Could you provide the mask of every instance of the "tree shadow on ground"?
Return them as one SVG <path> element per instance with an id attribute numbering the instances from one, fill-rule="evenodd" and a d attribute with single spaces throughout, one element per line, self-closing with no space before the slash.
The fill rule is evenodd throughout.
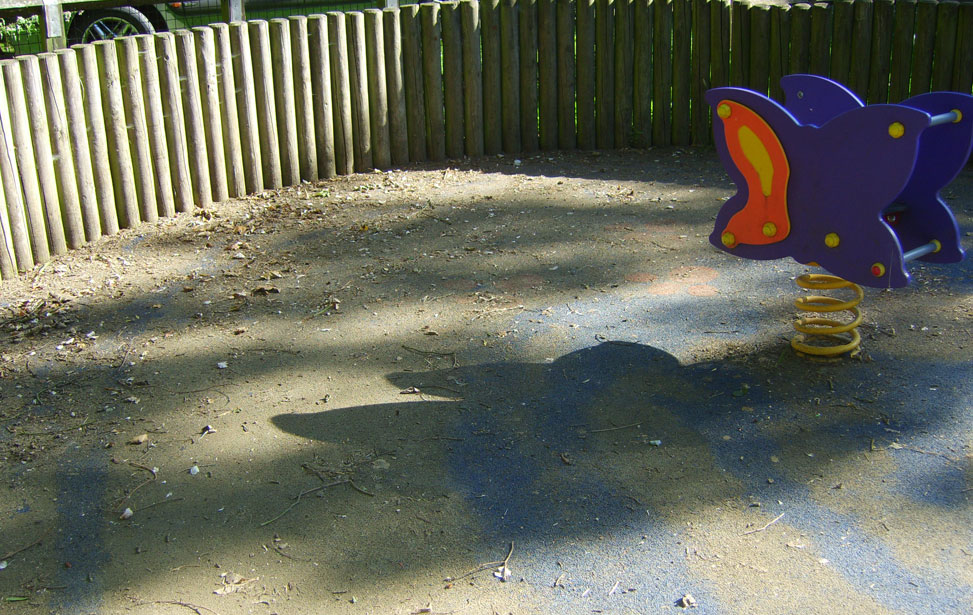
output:
<path id="1" fill-rule="evenodd" d="M 421 373 L 393 373 L 388 379 L 402 390 L 403 402 L 274 416 L 272 423 L 285 432 L 322 442 L 377 446 L 390 453 L 399 488 L 414 495 L 438 489 L 461 495 L 471 513 L 470 528 L 485 559 L 491 546 L 513 542 L 527 546 L 518 562 L 534 582 L 588 567 L 596 577 L 616 566 L 647 571 L 642 580 L 648 592 L 673 592 L 689 577 L 687 563 L 671 556 L 684 548 L 685 528 L 716 514 L 742 521 L 738 536 L 757 530 L 778 510 L 787 512 L 786 524 L 800 535 L 823 536 L 822 544 L 853 533 L 860 541 L 855 550 L 821 547 L 826 555 L 840 563 L 847 582 L 894 609 L 919 604 L 889 585 L 889 579 L 915 573 L 878 538 L 861 529 L 873 521 L 869 511 L 856 512 L 823 500 L 814 483 L 839 484 L 848 477 L 835 469 L 889 439 L 888 421 L 854 409 L 821 411 L 819 395 L 836 385 L 833 374 L 815 378 L 805 367 L 794 363 L 785 370 L 809 378 L 808 399 L 750 384 L 783 367 L 758 367 L 757 358 L 682 365 L 665 351 L 639 344 L 606 342 L 541 363 L 492 363 Z M 903 467 L 910 480 L 930 483 L 923 495 L 912 489 L 905 497 L 962 517 L 966 498 L 956 497 L 966 483 L 962 468 L 932 464 L 928 478 Z M 949 422 L 960 400 L 949 400 L 912 422 L 917 431 L 936 430 L 938 421 Z M 874 498 L 869 486 L 848 484 L 841 496 Z M 634 549 L 632 539 L 652 547 Z M 958 576 L 953 587 L 968 587 Z M 962 595 L 954 592 L 943 604 Z M 879 575 L 860 572 L 869 567 Z"/>

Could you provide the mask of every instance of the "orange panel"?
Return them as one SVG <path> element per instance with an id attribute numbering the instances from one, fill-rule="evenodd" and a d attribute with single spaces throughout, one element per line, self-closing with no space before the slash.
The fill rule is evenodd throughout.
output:
<path id="1" fill-rule="evenodd" d="M 731 248 L 738 244 L 761 245 L 776 243 L 786 238 L 791 230 L 787 209 L 787 187 L 790 173 L 788 161 L 782 146 L 774 131 L 757 113 L 740 103 L 724 100 L 717 106 L 717 114 L 723 121 L 726 142 L 731 158 L 746 180 L 748 189 L 748 199 L 746 205 L 730 219 L 722 234 L 724 245 Z"/>

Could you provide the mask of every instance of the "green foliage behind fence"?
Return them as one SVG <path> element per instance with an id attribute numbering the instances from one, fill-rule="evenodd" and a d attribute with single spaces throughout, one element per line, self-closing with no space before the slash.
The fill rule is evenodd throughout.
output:
<path id="1" fill-rule="evenodd" d="M 973 4 L 924 0 L 842 0 L 814 5 L 770 6 L 720 0 L 483 0 L 405 6 L 401 8 L 212 26 L 99 43 L 0 63 L 0 276 L 7 278 L 105 234 L 244 194 L 376 168 L 503 152 L 520 155 L 540 150 L 709 144 L 710 112 L 702 99 L 707 88 L 733 84 L 779 95 L 778 77 L 792 72 L 812 72 L 840 79 L 869 103 L 895 101 L 933 89 L 971 92 L 973 77 Z"/>

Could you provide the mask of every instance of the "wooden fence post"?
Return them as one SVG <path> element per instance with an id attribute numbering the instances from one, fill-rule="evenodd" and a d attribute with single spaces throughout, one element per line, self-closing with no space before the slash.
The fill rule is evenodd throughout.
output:
<path id="1" fill-rule="evenodd" d="M 954 0 L 944 0 L 939 3 L 937 8 L 935 42 L 933 54 L 933 71 L 931 77 L 931 91 L 942 91 L 949 90 L 952 82 L 953 66 L 957 35 L 957 19 L 959 4 Z M 965 69 L 966 73 L 973 72 L 973 66 L 966 64 Z"/>
<path id="2" fill-rule="evenodd" d="M 653 145 L 669 146 L 672 141 L 672 97 L 670 89 L 672 82 L 672 51 L 673 11 L 672 0 L 655 0 L 653 20 L 653 88 L 652 139 Z M 738 57 L 738 50 L 733 50 L 733 65 L 743 64 L 743 57 Z M 744 85 L 744 82 L 735 82 L 734 85 Z"/>
<path id="3" fill-rule="evenodd" d="M 445 129 L 441 43 L 442 39 L 440 7 L 437 3 L 427 3 L 420 6 L 423 81 L 426 124 L 427 152 L 430 160 L 438 161 L 445 158 Z"/>
<path id="4" fill-rule="evenodd" d="M 175 33 L 176 47 L 187 141 L 187 153 L 195 203 L 202 208 L 209 208 L 213 202 L 213 194 L 209 171 L 207 141 L 205 131 L 196 57 L 195 40 L 192 31 L 180 30 Z"/>
<path id="5" fill-rule="evenodd" d="M 853 60 L 851 53 L 851 43 L 853 38 L 854 18 L 854 0 L 836 0 L 833 4 L 833 32 L 830 69 L 830 77 L 840 83 L 845 84 L 849 82 L 851 67 Z"/>
<path id="6" fill-rule="evenodd" d="M 691 61 L 691 15 L 689 0 L 673 0 L 672 24 L 673 28 L 672 41 L 672 67 L 670 73 L 670 81 L 672 85 L 671 114 L 672 136 L 672 145 L 687 145 L 691 144 L 690 113 L 691 79 L 692 72 Z M 765 31 L 764 38 L 768 37 L 769 33 Z M 766 49 L 763 55 L 766 61 Z M 766 93 L 766 84 L 762 89 Z"/>
<path id="7" fill-rule="evenodd" d="M 789 68 L 789 73 L 807 73 L 809 69 L 810 59 L 808 48 L 810 44 L 810 4 L 797 4 L 790 7 L 791 18 Z"/>
<path id="8" fill-rule="evenodd" d="M 483 77 L 481 59 L 481 31 L 479 3 L 475 0 L 460 3 L 462 36 L 464 111 L 464 129 L 466 153 L 470 157 L 482 156 L 485 152 L 483 118 Z"/>
<path id="9" fill-rule="evenodd" d="M 35 264 L 31 249 L 31 237 L 28 222 L 30 211 L 18 168 L 17 152 L 14 143 L 14 137 L 20 130 L 14 130 L 14 111 L 8 106 L 9 94 L 7 83 L 8 66 L 16 63 L 9 61 L 0 63 L 0 179 L 4 194 L 5 208 L 0 214 L 8 225 L 4 229 L 3 257 L 0 261 L 0 267 L 7 267 L 0 270 L 4 277 L 13 277 L 17 271 L 24 272 L 30 270 Z"/>
<path id="10" fill-rule="evenodd" d="M 246 191 L 251 195 L 264 190 L 264 178 L 256 95 L 248 24 L 241 22 L 234 22 L 229 25 L 229 30 L 234 79 L 236 87 L 236 99 L 237 115 L 240 132 L 241 161 Z"/>
<path id="11" fill-rule="evenodd" d="M 484 152 L 488 155 L 498 154 L 503 150 L 502 129 L 501 41 L 500 36 L 500 0 L 480 0 L 480 13 L 482 44 L 482 73 Z"/>
<path id="12" fill-rule="evenodd" d="M 293 75 L 297 139 L 300 173 L 301 180 L 316 182 L 320 178 L 317 157 L 316 135 L 313 104 L 313 92 L 311 72 L 308 24 L 306 16 L 291 16 L 290 23 L 291 53 L 293 64 Z"/>
<path id="13" fill-rule="evenodd" d="M 308 18 L 309 55 L 310 60 L 312 92 L 314 112 L 315 142 L 317 148 L 318 176 L 323 179 L 333 178 L 337 173 L 335 162 L 334 112 L 331 82 L 331 69 L 327 17 L 321 14 Z"/>
<path id="14" fill-rule="evenodd" d="M 301 184 L 295 100 L 293 68 L 291 49 L 289 20 L 281 18 L 275 18 L 270 21 L 270 40 L 273 71 L 273 84 L 276 109 L 277 132 L 279 140 L 282 178 L 283 184 L 288 186 Z"/>
<path id="15" fill-rule="evenodd" d="M 558 60 L 557 31 L 557 0 L 537 0 L 538 63 L 539 146 L 543 150 L 556 150 L 558 146 L 558 96 L 557 65 Z"/>
<path id="16" fill-rule="evenodd" d="M 76 167 L 69 134 L 69 127 L 66 115 L 66 102 L 57 55 L 52 52 L 38 55 L 43 97 L 46 103 L 57 190 L 61 216 L 68 248 L 73 249 L 83 246 L 86 242 L 78 185 Z"/>
<path id="17" fill-rule="evenodd" d="M 209 165 L 210 178 L 214 201 L 223 202 L 229 198 L 229 189 L 227 175 L 226 156 L 223 143 L 221 111 L 220 107 L 214 38 L 212 29 L 208 27 L 192 28 L 195 35 L 197 71 L 199 82 L 203 122 Z"/>
<path id="18" fill-rule="evenodd" d="M 710 74 L 710 26 L 709 3 L 704 0 L 693 0 L 692 5 L 693 34 L 691 100 L 691 141 L 695 146 L 711 143 L 711 133 L 709 121 L 711 115 L 709 107 L 704 98 L 705 94 L 711 83 Z M 774 54 L 775 48 L 780 49 L 780 31 L 771 29 L 770 61 L 780 60 L 780 53 Z M 776 76 L 778 80 L 782 70 L 778 64 Z M 772 81 L 776 82 L 774 71 L 772 66 Z M 775 15 L 779 16 L 783 11 L 775 11 Z"/>
<path id="19" fill-rule="evenodd" d="M 364 16 L 359 12 L 346 13 L 346 23 L 348 31 L 348 47 L 350 86 L 354 151 L 355 170 L 359 172 L 367 171 L 374 168 L 374 155 L 372 143 L 367 67 L 366 62 Z"/>
<path id="20" fill-rule="evenodd" d="M 614 126 L 615 122 L 614 85 L 615 72 L 614 61 L 614 0 L 596 0 L 596 40 L 595 44 L 596 62 L 595 70 L 596 88 L 596 144 L 599 149 L 609 149 L 615 147 L 615 139 Z"/>
<path id="21" fill-rule="evenodd" d="M 444 123 L 445 131 L 445 153 L 448 158 L 457 159 L 464 155 L 464 125 L 463 59 L 461 35 L 461 25 L 459 8 L 457 2 L 443 2 L 441 6 L 442 40 L 443 52 Z"/>
<path id="22" fill-rule="evenodd" d="M 114 41 L 100 41 L 94 44 L 98 60 L 98 82 L 102 87 L 101 97 L 104 107 L 100 112 L 105 115 L 108 153 L 112 175 L 119 226 L 123 228 L 133 228 L 139 221 L 138 200 L 128 134 L 115 45 Z"/>
<path id="23" fill-rule="evenodd" d="M 872 37 L 870 55 L 870 70 L 867 88 L 867 100 L 869 104 L 888 103 L 890 72 L 890 64 L 893 29 L 893 0 L 875 0 L 874 4 L 872 28 L 873 32 Z"/>
<path id="24" fill-rule="evenodd" d="M 912 70 L 909 96 L 912 97 L 930 91 L 933 62 L 933 54 L 935 41 L 936 13 L 938 5 L 937 0 L 918 0 L 917 7 L 912 59 Z"/>
<path id="25" fill-rule="evenodd" d="M 594 0 L 577 0 L 577 33 L 576 37 L 577 87 L 577 144 L 580 149 L 594 149 L 597 144 L 596 112 L 595 107 L 596 85 L 596 33 Z"/>
<path id="26" fill-rule="evenodd" d="M 751 7 L 749 3 L 731 1 L 730 9 L 731 13 L 730 26 L 731 30 L 730 49 L 730 85 L 738 87 L 745 87 L 749 82 L 750 34 L 749 30 L 750 26 L 748 12 Z M 670 31 L 671 27 L 667 28 L 658 23 L 656 32 L 663 32 Z M 809 9 L 811 5 L 802 5 Z M 659 17 L 658 11 L 655 16 Z"/>
<path id="27" fill-rule="evenodd" d="M 0 280 L 14 278 L 17 274 L 17 270 L 13 246 L 13 240 L 10 222 L 10 218 L 7 213 L 7 204 L 4 192 L 0 189 L 0 243 L 0 276 Z M 0 128 L 0 134 L 2 134 L 2 128 Z"/>
<path id="28" fill-rule="evenodd" d="M 348 44 L 345 17 L 343 13 L 333 12 L 327 14 L 329 30 L 332 90 L 334 111 L 335 147 L 336 168 L 338 174 L 350 174 L 354 172 L 355 159 L 352 120 L 351 88 L 349 71 Z"/>
<path id="29" fill-rule="evenodd" d="M 614 139 L 616 147 L 629 147 L 633 141 L 634 75 L 634 32 L 632 0 L 614 0 L 615 12 L 614 57 Z M 686 102 L 688 107 L 689 100 L 687 96 Z"/>
<path id="30" fill-rule="evenodd" d="M 21 56 L 18 60 L 21 67 L 25 100 L 29 101 L 26 108 L 29 119 L 29 125 L 35 157 L 35 167 L 39 184 L 42 207 L 46 225 L 48 246 L 52 255 L 64 254 L 68 249 L 60 209 L 57 182 L 55 175 L 46 107 L 44 99 L 38 60 L 36 56 Z"/>
<path id="31" fill-rule="evenodd" d="M 973 4 L 965 3 L 959 7 L 957 26 L 958 39 L 956 46 L 956 56 L 952 81 L 951 90 L 961 92 L 970 92 L 973 87 L 973 45 Z"/>
<path id="32" fill-rule="evenodd" d="M 575 72 L 576 67 L 575 54 L 575 0 L 556 0 L 557 80 L 557 121 L 558 139 L 557 146 L 561 149 L 573 149 L 577 146 L 576 123 L 576 86 L 577 82 Z"/>
<path id="33" fill-rule="evenodd" d="M 138 52 L 143 92 L 145 100 L 144 108 L 146 129 L 149 139 L 150 154 L 159 216 L 172 217 L 176 213 L 172 181 L 173 174 L 169 162 L 169 150 L 166 132 L 167 119 L 163 110 L 159 71 L 155 45 L 155 37 L 151 35 L 141 35 L 134 38 Z"/>
<path id="34" fill-rule="evenodd" d="M 812 4 L 811 11 L 810 56 L 810 73 L 827 76 L 831 62 L 832 28 L 832 16 L 833 12 L 831 6 L 823 4 Z M 865 61 L 865 67 L 863 75 L 866 83 L 863 87 L 867 87 L 867 61 L 869 50 L 868 40 L 861 39 L 860 43 L 865 44 L 860 51 Z M 856 7 L 864 2 L 870 3 L 871 0 L 856 0 Z M 750 35 L 752 41 L 756 34 L 751 30 Z M 871 27 L 869 22 L 866 28 Z M 870 29 L 864 33 L 870 33 Z M 853 51 L 853 56 L 857 52 Z"/>
<path id="35" fill-rule="evenodd" d="M 239 197 L 247 193 L 238 107 L 237 101 L 238 89 L 231 40 L 230 27 L 224 23 L 218 23 L 210 26 L 213 33 L 215 50 L 217 84 L 226 170 L 228 195 L 232 197 Z"/>
<path id="36" fill-rule="evenodd" d="M 183 109 L 179 70 L 176 50 L 175 37 L 170 33 L 160 33 L 154 36 L 155 52 L 158 62 L 162 114 L 164 118 L 169 168 L 172 174 L 172 186 L 176 212 L 191 212 L 194 205 L 193 180 L 189 165 L 189 159 L 185 116 Z"/>
<path id="37" fill-rule="evenodd" d="M 731 0 L 711 0 L 709 4 L 710 8 L 710 57 L 711 79 L 710 87 L 724 87 L 730 84 L 730 48 L 731 44 L 730 33 Z M 783 45 L 787 48 L 788 42 L 784 41 Z"/>
<path id="38" fill-rule="evenodd" d="M 115 198 L 115 188 L 112 178 L 112 164 L 109 157 L 109 147 L 105 121 L 104 107 L 101 95 L 101 85 L 96 48 L 91 44 L 75 46 L 79 61 L 78 66 L 83 92 L 84 111 L 88 130 L 87 139 L 90 147 L 91 163 L 102 234 L 111 235 L 117 233 L 119 229 Z"/>
<path id="39" fill-rule="evenodd" d="M 786 69 L 788 60 L 789 26 L 789 13 L 786 6 L 772 6 L 771 11 L 771 29 L 770 34 L 771 40 L 770 59 L 770 96 L 776 100 L 783 100 L 784 96 L 783 90 L 780 84 L 781 78 L 788 73 Z"/>
<path id="40" fill-rule="evenodd" d="M 748 87 L 760 93 L 765 94 L 769 93 L 769 56 L 771 43 L 770 30 L 770 8 L 766 5 L 754 5 L 749 12 L 751 41 L 750 46 L 749 71 L 750 76 Z M 674 125 L 678 120 L 674 117 Z"/>
<path id="41" fill-rule="evenodd" d="M 280 68 L 273 65 L 268 21 L 257 20 L 249 22 L 249 36 L 253 67 L 253 80 L 255 92 L 257 119 L 259 134 L 264 188 L 275 190 L 283 186 L 280 145 L 274 86 L 274 72 Z"/>
<path id="42" fill-rule="evenodd" d="M 649 147 L 652 143 L 652 133 L 651 116 L 653 85 L 652 51 L 653 43 L 653 9 L 652 0 L 635 0 L 633 13 L 634 47 L 633 70 L 633 139 L 632 144 L 636 147 Z"/>
<path id="43" fill-rule="evenodd" d="M 871 46 L 872 4 L 871 0 L 856 0 L 854 7 L 854 19 L 851 55 L 853 59 L 849 74 L 849 80 L 845 85 L 859 96 L 863 101 L 867 101 L 867 94 L 870 54 Z M 811 69 L 812 73 L 815 67 L 814 54 L 815 43 L 820 46 L 826 44 L 825 42 L 815 41 L 815 9 L 812 7 L 812 44 Z M 819 14 L 822 9 L 818 9 Z M 823 21 L 822 17 L 819 21 Z"/>
<path id="44" fill-rule="evenodd" d="M 158 208 L 156 188 L 152 157 L 149 147 L 149 137 L 146 120 L 146 112 L 137 42 L 132 37 L 121 37 L 116 42 L 116 49 L 118 53 L 123 97 L 128 128 L 129 145 L 132 153 L 135 175 L 135 184 L 141 221 L 154 222 L 158 220 Z"/>
<path id="45" fill-rule="evenodd" d="M 403 6 L 400 10 L 401 36 L 403 55 L 403 81 L 408 133 L 409 160 L 414 162 L 426 160 L 426 128 L 424 108 L 424 91 L 422 77 L 421 41 L 418 4 Z"/>
<path id="46" fill-rule="evenodd" d="M 6 128 L 9 124 L 5 98 L 3 94 L 3 82 L 2 71 L 0 71 L 0 279 L 14 278 L 18 272 L 15 243 L 20 235 L 21 240 L 27 240 L 24 217 L 23 203 L 13 189 L 18 183 L 14 176 L 12 165 L 12 158 L 9 153 Z M 7 191 L 13 197 L 8 204 Z M 29 254 L 29 241 L 26 249 Z M 10 187 L 5 191 L 4 186 Z"/>
<path id="47" fill-rule="evenodd" d="M 501 78 L 501 117 L 503 152 L 517 154 L 522 151 L 520 114 L 520 85 L 519 70 L 520 66 L 518 38 L 518 14 L 516 0 L 501 0 L 500 9 L 500 56 Z"/>
<path id="48" fill-rule="evenodd" d="M 384 41 L 383 14 L 381 10 L 371 9 L 365 11 L 365 43 L 370 129 L 372 139 L 373 161 L 375 168 L 384 169 L 391 167 L 391 151 L 389 125 L 389 111 L 386 68 L 386 57 Z"/>
<path id="49" fill-rule="evenodd" d="M 893 103 L 898 103 L 909 97 L 909 86 L 912 64 L 912 57 L 916 8 L 916 0 L 898 0 L 895 4 L 890 82 L 889 91 L 889 100 Z"/>
<path id="50" fill-rule="evenodd" d="M 539 147 L 538 124 L 538 52 L 537 13 L 536 0 L 517 0 L 519 7 L 518 11 L 520 95 L 520 118 L 521 152 L 530 153 L 537 151 Z"/>
<path id="51" fill-rule="evenodd" d="M 383 10 L 383 22 L 388 104 L 389 112 L 390 156 L 392 165 L 399 166 L 406 164 L 409 160 L 408 122 L 407 118 L 405 84 L 403 69 L 403 44 L 402 40 L 400 10 L 395 7 Z"/>

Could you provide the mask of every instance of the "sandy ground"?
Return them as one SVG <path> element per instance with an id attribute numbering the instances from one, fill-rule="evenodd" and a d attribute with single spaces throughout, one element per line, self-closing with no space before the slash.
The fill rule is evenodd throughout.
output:
<path id="1" fill-rule="evenodd" d="M 973 587 L 973 415 L 971 408 L 973 265 L 915 266 L 909 289 L 866 292 L 862 353 L 834 363 L 797 357 L 788 347 L 799 264 L 734 260 L 706 242 L 718 207 L 734 191 L 711 150 L 665 150 L 497 158 L 360 175 L 240 200 L 112 237 L 0 286 L 0 479 L 0 597 L 3 613 L 394 614 L 657 613 L 968 613 Z M 973 230 L 973 175 L 969 169 L 945 192 L 968 238 Z"/>

